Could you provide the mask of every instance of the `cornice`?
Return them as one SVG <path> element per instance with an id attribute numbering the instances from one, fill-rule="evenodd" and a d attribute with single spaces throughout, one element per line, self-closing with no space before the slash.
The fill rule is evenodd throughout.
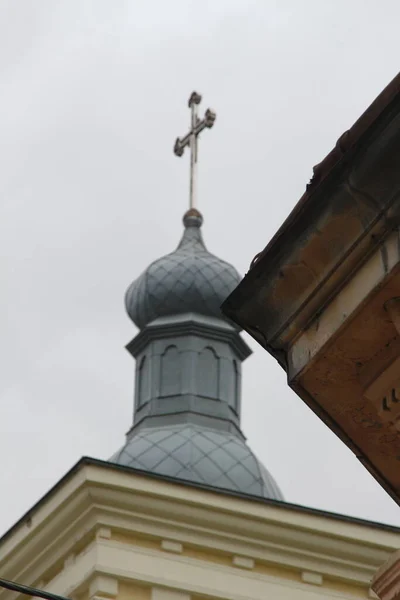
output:
<path id="1" fill-rule="evenodd" d="M 67 503 L 47 515 L 45 519 L 36 526 L 32 524 L 32 533 L 18 544 L 11 548 L 8 554 L 5 549 L 1 548 L 0 571 L 11 580 L 34 582 L 43 577 L 45 571 L 52 566 L 63 560 L 73 550 L 78 551 L 85 543 L 95 528 L 94 507 L 88 488 L 85 487 L 68 499 Z"/>
<path id="2" fill-rule="evenodd" d="M 289 566 L 302 570 L 321 570 L 333 577 L 366 583 L 370 579 L 380 564 L 385 561 L 394 547 L 387 549 L 383 545 L 361 543 L 356 540 L 315 530 L 309 521 L 307 529 L 285 522 L 282 518 L 280 522 L 269 520 L 267 508 L 263 519 L 255 519 L 247 515 L 235 514 L 234 518 L 227 512 L 189 504 L 136 494 L 133 499 L 130 494 L 115 490 L 91 489 L 91 495 L 98 501 L 102 498 L 103 510 L 107 510 L 109 515 L 114 514 L 117 506 L 124 512 L 135 513 L 135 528 L 143 533 L 158 536 L 157 531 L 163 530 L 163 535 L 182 543 L 197 544 L 206 550 L 218 549 L 227 553 L 249 555 L 275 565 Z"/>
<path id="3" fill-rule="evenodd" d="M 71 500 L 76 492 L 81 490 L 85 482 L 100 484 L 109 481 L 110 485 L 129 489 L 133 492 L 152 493 L 156 488 L 159 497 L 173 498 L 207 507 L 225 510 L 244 515 L 250 514 L 256 518 L 261 518 L 267 506 L 269 516 L 271 520 L 291 522 L 293 526 L 308 529 L 307 523 L 312 523 L 312 529 L 337 535 L 346 527 L 346 535 L 374 545 L 376 537 L 374 532 L 388 540 L 397 540 L 400 533 L 399 527 L 325 511 L 285 502 L 249 496 L 235 492 L 226 492 L 200 484 L 177 480 L 173 478 L 139 470 L 93 458 L 83 457 L 30 509 L 0 538 L 0 556 L 11 556 L 13 550 L 26 541 L 57 510 L 65 504 L 71 507 Z"/>
<path id="4" fill-rule="evenodd" d="M 233 348 L 239 359 L 243 361 L 251 354 L 251 350 L 241 337 L 237 330 L 232 327 L 228 326 L 222 321 L 220 325 L 212 322 L 209 323 L 205 320 L 197 320 L 194 315 L 187 315 L 187 318 L 169 323 L 163 322 L 159 324 L 155 322 L 144 328 L 126 347 L 130 354 L 136 358 L 140 353 L 151 341 L 155 340 L 168 338 L 172 336 L 177 337 L 181 337 L 191 335 L 206 337 L 213 340 L 227 343 Z"/>
<path id="5" fill-rule="evenodd" d="M 320 586 L 303 585 L 300 576 L 298 582 L 281 577 L 273 576 L 231 566 L 221 565 L 202 560 L 140 547 L 130 546 L 122 543 L 110 541 L 103 541 L 91 545 L 87 552 L 79 557 L 69 568 L 48 584 L 47 589 L 53 592 L 62 591 L 68 594 L 82 593 L 88 586 L 89 582 L 94 575 L 100 574 L 126 581 L 162 587 L 168 589 L 178 589 L 185 593 L 238 600 L 248 600 L 249 597 L 255 600 L 262 600 L 266 595 L 282 593 L 282 589 L 296 591 L 296 597 L 309 597 L 309 593 L 321 595 Z M 324 596 L 343 597 L 343 593 L 324 587 Z M 365 588 L 368 584 L 367 580 L 363 582 Z"/>
<path id="6" fill-rule="evenodd" d="M 372 582 L 372 589 L 378 596 L 382 600 L 397 600 L 400 595 L 400 551 L 398 551 L 384 564 L 383 564 L 376 574 Z"/>
<path id="7" fill-rule="evenodd" d="M 4 577 L 16 579 L 22 583 L 34 583 L 58 563 L 59 577 L 65 569 L 64 565 L 75 564 L 83 549 L 85 554 L 99 527 L 106 527 L 133 537 L 143 536 L 159 541 L 166 539 L 182 545 L 184 558 L 185 547 L 195 547 L 211 555 L 217 551 L 230 556 L 239 555 L 267 564 L 322 574 L 330 578 L 366 586 L 379 565 L 386 560 L 398 544 L 398 535 L 345 523 L 330 523 L 328 519 L 235 498 L 229 498 L 200 490 L 194 490 L 137 475 L 85 465 L 78 490 L 69 485 L 70 497 L 62 488 L 58 490 L 58 502 L 53 499 L 52 511 L 32 519 L 32 534 L 14 544 L 8 539 L 9 553 L 1 552 L 0 568 Z"/>
<path id="8" fill-rule="evenodd" d="M 124 522 L 125 531 L 135 532 L 134 536 L 138 547 L 137 534 L 142 535 L 147 539 L 151 538 L 156 539 L 163 538 L 181 546 L 180 554 L 185 555 L 186 550 L 199 550 L 210 558 L 209 562 L 213 562 L 213 555 L 225 556 L 232 560 L 236 556 L 245 556 L 257 564 L 276 568 L 289 569 L 298 573 L 305 572 L 316 572 L 333 579 L 349 582 L 358 585 L 367 585 L 375 571 L 376 565 L 366 565 L 339 555 L 333 558 L 325 553 L 321 544 L 318 549 L 311 551 L 304 548 L 298 543 L 296 532 L 292 532 L 292 548 L 269 539 L 257 540 L 235 533 L 217 532 L 213 529 L 202 528 L 181 523 L 170 523 L 160 520 L 149 519 L 136 517 L 131 521 L 130 517 L 121 515 L 117 516 L 111 512 L 107 515 L 105 511 L 101 517 L 103 522 L 107 522 L 110 528 L 120 528 Z"/>

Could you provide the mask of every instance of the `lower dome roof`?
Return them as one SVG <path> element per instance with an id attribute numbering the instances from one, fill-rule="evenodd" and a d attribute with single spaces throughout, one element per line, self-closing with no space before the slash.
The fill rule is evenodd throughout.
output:
<path id="1" fill-rule="evenodd" d="M 117 464 L 157 474 L 208 486 L 218 489 L 275 500 L 283 500 L 283 496 L 274 479 L 252 452 L 243 439 L 235 435 L 198 426 L 183 424 L 185 425 L 145 429 L 133 435 L 126 443 L 109 461 Z"/>

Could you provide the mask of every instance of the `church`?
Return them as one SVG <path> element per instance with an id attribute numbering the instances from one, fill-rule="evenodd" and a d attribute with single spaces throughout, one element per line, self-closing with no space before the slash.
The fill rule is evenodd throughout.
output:
<path id="1" fill-rule="evenodd" d="M 203 237 L 203 217 L 196 207 L 195 192 L 198 135 L 215 122 L 215 114 L 208 110 L 201 121 L 196 112 L 202 97 L 193 93 L 189 101 L 192 116 L 190 133 L 175 143 L 175 153 L 180 157 L 187 146 L 191 152 L 190 208 L 183 217 L 183 233 L 176 249 L 152 263 L 126 290 L 125 311 L 140 331 L 127 347 L 135 363 L 135 386 L 133 418 L 124 443 L 107 461 L 84 457 L 0 539 L 0 576 L 7 580 L 77 600 L 199 600 L 203 598 L 226 600 L 262 600 L 267 597 L 304 600 L 315 598 L 375 598 L 369 586 L 376 571 L 399 546 L 400 529 L 287 503 L 279 486 L 279 473 L 270 473 L 252 451 L 241 428 L 241 366 L 251 353 L 237 326 L 222 314 L 220 307 L 242 279 L 233 266 L 209 252 Z M 0 600 L 23 598 L 23 594 L 0 588 Z"/>

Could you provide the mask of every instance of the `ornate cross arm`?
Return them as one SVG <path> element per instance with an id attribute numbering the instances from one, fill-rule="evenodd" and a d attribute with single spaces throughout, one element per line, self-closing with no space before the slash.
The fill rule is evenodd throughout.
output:
<path id="1" fill-rule="evenodd" d="M 209 109 L 206 110 L 203 120 L 198 119 L 197 108 L 201 101 L 201 95 L 195 92 L 193 92 L 189 100 L 188 105 L 191 110 L 191 128 L 187 134 L 182 138 L 177 138 L 174 147 L 174 154 L 180 157 L 182 156 L 186 147 L 190 147 L 191 153 L 190 180 L 190 208 L 194 208 L 195 202 L 195 190 L 196 172 L 198 149 L 198 138 L 201 132 L 206 128 L 211 128 L 214 124 L 216 117 L 216 113 Z"/>
<path id="2" fill-rule="evenodd" d="M 181 139 L 177 137 L 174 147 L 174 154 L 180 157 L 183 155 L 185 147 L 190 145 L 190 140 L 193 133 L 196 137 L 206 128 L 212 128 L 216 119 L 216 113 L 211 110 L 212 109 L 207 109 L 203 120 L 197 120 L 197 123 L 194 128 Z"/>

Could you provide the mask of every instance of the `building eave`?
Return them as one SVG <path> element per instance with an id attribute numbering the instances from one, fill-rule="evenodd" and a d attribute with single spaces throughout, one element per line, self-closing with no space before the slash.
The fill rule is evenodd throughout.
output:
<path id="1" fill-rule="evenodd" d="M 350 189 L 343 184 L 356 160 L 363 161 L 363 154 L 370 144 L 394 121 L 400 110 L 400 73 L 394 79 L 347 133 L 348 145 L 343 153 L 334 149 L 319 165 L 319 177 L 309 185 L 307 190 L 288 217 L 262 252 L 258 254 L 249 271 L 222 306 L 222 312 L 246 331 L 284 366 L 284 352 L 274 344 L 274 340 L 284 326 L 281 318 L 277 318 L 277 312 L 268 302 L 273 295 L 272 288 L 287 278 L 285 271 L 298 267 L 300 253 L 318 252 L 317 241 L 324 233 L 318 226 L 322 229 L 333 213 L 336 220 L 335 228 L 337 251 L 330 265 L 324 265 L 322 275 L 325 279 L 314 280 L 303 299 L 296 288 L 297 304 L 291 313 L 299 311 L 309 298 L 320 292 L 327 302 L 338 284 L 338 268 L 342 268 L 342 282 L 347 277 L 350 269 L 344 262 L 347 258 L 351 259 L 353 268 L 360 264 L 381 242 L 383 236 L 400 221 L 400 209 L 396 201 L 376 205 L 363 190 Z M 355 235 L 352 229 L 354 225 L 349 217 L 355 202 L 359 204 L 361 212 L 358 219 L 359 229 Z M 316 315 L 309 305 L 310 311 L 304 315 L 302 327 Z M 324 284 L 334 270 L 335 280 L 330 287 Z M 288 296 L 275 300 L 282 316 L 280 302 L 287 303 Z M 305 262 L 304 273 L 313 269 Z M 377 153 L 371 157 L 371 162 L 377 161 Z M 265 304 L 264 297 L 269 298 Z"/>
<path id="2" fill-rule="evenodd" d="M 290 386 L 317 415 L 341 438 L 392 497 L 400 504 L 400 480 L 397 474 L 400 445 L 390 414 L 384 415 L 379 404 L 385 393 L 370 404 L 368 389 L 372 383 L 395 359 L 400 347 L 400 337 L 385 308 L 387 302 L 400 294 L 400 247 L 399 242 L 400 214 L 400 76 L 399 74 L 341 140 L 338 149 L 329 155 L 316 170 L 316 178 L 291 214 L 265 249 L 253 263 L 253 267 L 222 307 L 223 312 L 256 339 L 286 370 Z M 358 356 L 354 358 L 356 339 L 366 338 L 362 333 L 372 317 L 374 325 L 369 337 L 357 346 Z"/>
<path id="3" fill-rule="evenodd" d="M 262 251 L 258 253 L 251 263 L 251 268 L 275 247 L 280 245 L 282 238 L 285 239 L 287 231 L 294 225 L 312 196 L 325 179 L 333 174 L 336 167 L 344 163 L 346 159 L 351 159 L 352 154 L 358 146 L 363 145 L 373 127 L 382 119 L 385 112 L 389 110 L 392 104 L 397 102 L 400 94 L 400 71 L 350 128 L 339 137 L 335 146 L 318 165 L 313 167 L 313 176 L 304 193 L 283 223 Z"/>
<path id="4" fill-rule="evenodd" d="M 150 479 L 167 482 L 175 486 L 200 490 L 219 496 L 225 496 L 229 498 L 235 498 L 262 505 L 271 506 L 284 511 L 295 511 L 300 513 L 347 523 L 394 533 L 400 534 L 400 527 L 392 525 L 341 514 L 288 502 L 268 499 L 256 496 L 252 496 L 229 490 L 223 490 L 202 484 L 191 482 L 144 471 L 89 457 L 83 457 L 45 494 L 11 527 L 0 537 L 0 550 L 4 543 L 20 530 L 24 530 L 28 537 L 34 514 L 67 485 L 84 467 L 91 466 L 112 471 L 136 475 Z"/>

